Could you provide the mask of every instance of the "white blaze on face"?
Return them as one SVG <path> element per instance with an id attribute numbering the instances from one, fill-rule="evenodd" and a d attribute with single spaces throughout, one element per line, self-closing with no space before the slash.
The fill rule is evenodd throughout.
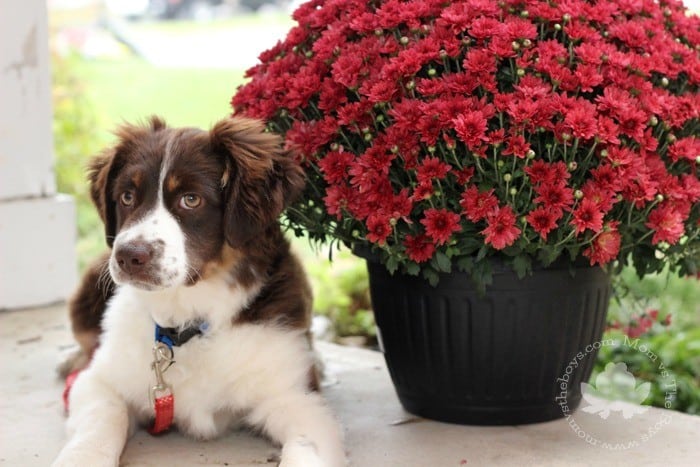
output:
<path id="1" fill-rule="evenodd" d="M 151 246 L 154 253 L 151 261 L 154 281 L 153 289 L 165 288 L 183 285 L 188 280 L 188 265 L 185 246 L 186 238 L 177 220 L 165 206 L 163 193 L 166 175 L 170 167 L 171 157 L 171 148 L 176 134 L 173 134 L 167 144 L 159 175 L 157 201 L 154 207 L 146 216 L 119 232 L 115 239 L 109 264 L 110 273 L 117 284 L 130 283 L 128 275 L 121 270 L 115 257 L 115 253 L 120 247 L 134 241 L 143 242 Z"/>

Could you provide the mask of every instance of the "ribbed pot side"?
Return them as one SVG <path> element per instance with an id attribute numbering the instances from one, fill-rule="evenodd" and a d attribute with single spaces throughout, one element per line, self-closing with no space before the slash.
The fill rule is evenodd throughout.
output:
<path id="1" fill-rule="evenodd" d="M 568 268 L 536 270 L 531 276 L 519 280 L 511 271 L 503 269 L 494 274 L 493 284 L 487 288 L 486 295 L 479 295 L 465 273 L 444 274 L 436 288 L 420 278 L 398 274 L 390 275 L 383 265 L 368 260 L 371 297 L 384 355 L 400 401 L 409 412 L 431 419 L 462 424 L 497 425 L 534 423 L 563 417 L 562 403 L 573 411 L 581 399 L 580 383 L 589 380 L 597 351 L 590 352 L 568 376 L 563 398 L 561 380 L 571 360 L 590 345 L 600 340 L 604 327 L 610 292 L 610 278 L 601 268 L 575 268 L 573 276 Z"/>

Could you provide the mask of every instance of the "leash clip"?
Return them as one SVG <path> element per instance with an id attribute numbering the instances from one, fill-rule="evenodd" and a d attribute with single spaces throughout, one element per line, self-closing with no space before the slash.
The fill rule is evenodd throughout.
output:
<path id="1" fill-rule="evenodd" d="M 172 390 L 171 385 L 165 382 L 163 375 L 170 367 L 174 363 L 173 354 L 173 350 L 165 344 L 157 341 L 153 347 L 153 361 L 151 365 L 156 377 L 156 385 L 152 386 L 149 391 L 150 404 L 155 407 L 155 403 L 158 393 L 163 393 L 167 392 L 172 394 Z"/>

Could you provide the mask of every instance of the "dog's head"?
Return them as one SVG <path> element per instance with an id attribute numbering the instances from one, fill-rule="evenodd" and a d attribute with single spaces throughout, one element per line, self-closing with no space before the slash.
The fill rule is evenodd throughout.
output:
<path id="1" fill-rule="evenodd" d="M 112 248 L 109 269 L 117 285 L 127 283 L 146 290 L 196 284 L 207 264 L 221 260 L 225 247 L 244 250 L 278 220 L 279 214 L 303 187 L 303 172 L 290 153 L 284 150 L 281 138 L 277 135 L 265 132 L 261 122 L 236 116 L 220 121 L 208 132 L 192 128 L 168 128 L 161 119 L 153 117 L 146 126 L 124 125 L 117 132 L 118 141 L 115 146 L 93 159 L 89 172 L 92 198 L 104 223 L 107 242 Z"/>

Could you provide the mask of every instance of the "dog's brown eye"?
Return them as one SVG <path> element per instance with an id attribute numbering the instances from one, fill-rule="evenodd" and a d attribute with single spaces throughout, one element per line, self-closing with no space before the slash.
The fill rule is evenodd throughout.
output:
<path id="1" fill-rule="evenodd" d="M 196 208 L 200 205 L 202 200 L 200 196 L 195 194 L 186 194 L 181 198 L 180 202 L 180 206 L 185 209 L 192 209 Z"/>
<path id="2" fill-rule="evenodd" d="M 129 191 L 126 191 L 121 194 L 120 198 L 120 202 L 125 206 L 131 206 L 134 202 L 134 196 L 133 192 Z"/>

